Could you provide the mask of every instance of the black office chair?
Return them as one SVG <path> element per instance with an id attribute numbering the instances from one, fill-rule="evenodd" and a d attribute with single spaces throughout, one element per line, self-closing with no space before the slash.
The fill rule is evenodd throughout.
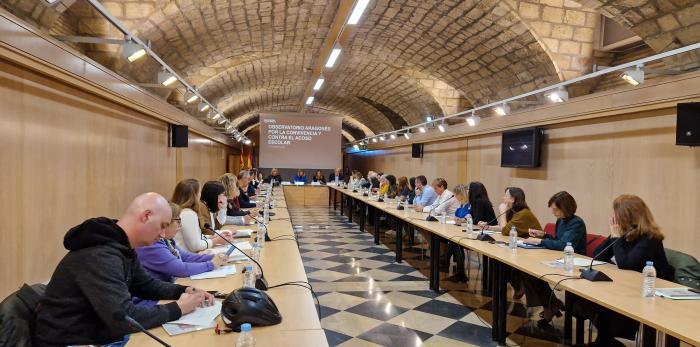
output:
<path id="1" fill-rule="evenodd" d="M 21 288 L 4 299 L 0 304 L 0 347 L 32 347 L 32 335 L 35 319 L 35 310 L 39 302 L 45 291 L 46 286 L 42 284 L 36 284 L 31 286 L 24 284 Z"/>

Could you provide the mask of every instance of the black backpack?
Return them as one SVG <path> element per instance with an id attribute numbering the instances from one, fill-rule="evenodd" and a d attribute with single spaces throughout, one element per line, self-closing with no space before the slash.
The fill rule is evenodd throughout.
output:
<path id="1" fill-rule="evenodd" d="M 42 284 L 36 284 L 31 286 L 24 284 L 19 290 L 11 294 L 0 303 L 0 347 L 32 347 L 32 336 L 36 315 L 35 311 L 41 298 L 45 292 L 46 286 Z"/>

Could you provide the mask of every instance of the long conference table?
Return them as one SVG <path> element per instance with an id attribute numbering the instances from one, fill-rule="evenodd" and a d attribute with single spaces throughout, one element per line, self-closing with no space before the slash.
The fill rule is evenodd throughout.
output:
<path id="1" fill-rule="evenodd" d="M 321 327 L 314 300 L 309 290 L 298 286 L 283 286 L 266 291 L 276 304 L 282 316 L 282 322 L 277 325 L 265 327 L 253 327 L 252 331 L 258 346 L 328 346 L 327 339 Z M 269 286 L 296 281 L 308 281 L 297 244 L 286 235 L 294 236 L 283 188 L 276 187 L 273 191 L 273 198 L 275 202 L 274 215 L 267 227 L 271 239 L 283 237 L 281 240 L 266 242 L 261 253 L 260 262 Z M 235 346 L 236 340 L 239 334 L 234 332 L 220 335 L 216 335 L 213 328 L 174 336 L 169 336 L 160 326 L 149 331 L 172 346 Z M 236 264 L 237 271 L 235 275 L 222 278 L 201 280 L 177 279 L 177 284 L 228 293 L 242 286 L 242 264 Z M 128 346 L 159 346 L 161 345 L 142 333 L 131 335 Z M 226 230 L 255 229 L 257 226 L 224 226 Z M 216 321 L 220 328 L 226 328 L 219 316 Z M 240 242 L 241 238 L 234 241 Z M 251 238 L 251 244 L 255 240 Z"/>
<path id="2" fill-rule="evenodd" d="M 565 291 L 565 341 L 567 345 L 572 343 L 572 333 L 571 298 L 577 296 L 636 320 L 642 324 L 642 346 L 656 346 L 657 331 L 665 333 L 665 346 L 678 346 L 680 341 L 700 347 L 700 300 L 675 300 L 660 298 L 642 298 L 642 274 L 634 271 L 622 270 L 611 264 L 595 266 L 611 278 L 614 282 L 592 282 L 582 279 L 560 280 L 572 275 L 559 268 L 552 268 L 544 263 L 561 258 L 561 252 L 543 249 L 528 249 L 518 248 L 514 253 L 505 244 L 509 239 L 499 233 L 491 235 L 498 243 L 490 243 L 467 238 L 463 226 L 426 221 L 427 213 L 417 212 L 410 208 L 398 210 L 396 200 L 380 202 L 346 188 L 329 185 L 328 205 L 336 210 L 340 204 L 340 211 L 352 221 L 354 211 L 359 210 L 359 224 L 362 231 L 367 230 L 374 234 L 374 243 L 380 244 L 380 214 L 391 216 L 395 222 L 396 240 L 396 262 L 402 262 L 403 233 L 414 228 L 430 232 L 430 264 L 429 285 L 431 290 L 439 291 L 439 257 L 433 255 L 439 253 L 440 243 L 447 241 L 455 243 L 482 255 L 486 259 L 483 277 L 484 293 L 492 296 L 492 339 L 504 345 L 506 336 L 507 292 L 508 271 L 514 269 L 539 277 Z M 577 319 L 576 341 L 579 345 L 583 339 L 583 322 Z M 681 287 L 676 283 L 657 279 L 656 288 Z M 368 218 L 371 214 L 373 229 L 368 230 Z"/>

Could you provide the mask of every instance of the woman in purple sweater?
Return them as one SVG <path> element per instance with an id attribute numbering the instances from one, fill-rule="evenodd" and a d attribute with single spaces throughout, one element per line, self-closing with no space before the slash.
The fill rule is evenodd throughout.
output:
<path id="1" fill-rule="evenodd" d="M 173 213 L 173 219 L 169 227 L 160 239 L 151 246 L 141 247 L 136 249 L 138 257 L 142 265 L 152 277 L 164 281 L 172 282 L 178 277 L 186 277 L 213 270 L 219 267 L 225 263 L 225 254 L 220 254 L 216 256 L 209 254 L 200 254 L 192 253 L 182 249 L 175 244 L 174 237 L 180 229 L 180 215 L 181 209 L 177 204 L 169 203 Z M 134 299 L 138 305 L 154 305 L 154 301 Z"/>

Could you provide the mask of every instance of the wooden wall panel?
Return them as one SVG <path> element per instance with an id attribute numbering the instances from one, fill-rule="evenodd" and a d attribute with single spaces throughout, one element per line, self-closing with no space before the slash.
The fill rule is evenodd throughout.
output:
<path id="1" fill-rule="evenodd" d="M 620 116 L 547 126 L 543 157 L 543 166 L 536 169 L 513 169 L 500 167 L 500 134 L 491 134 L 451 140 L 440 143 L 426 144 L 424 159 L 412 159 L 410 147 L 401 147 L 348 156 L 350 168 L 358 168 L 365 172 L 370 169 L 408 176 L 424 174 L 430 179 L 439 176 L 446 177 L 450 186 L 475 180 L 481 181 L 486 185 L 494 204 L 500 203 L 506 186 L 519 186 L 525 190 L 528 203 L 542 223 L 554 221 L 546 205 L 550 196 L 560 190 L 567 190 L 575 197 L 579 205 L 579 213 L 586 222 L 590 232 L 607 235 L 612 200 L 621 193 L 632 193 L 640 196 L 647 202 L 667 237 L 666 246 L 681 250 L 700 258 L 700 240 L 695 229 L 700 223 L 700 162 L 700 149 L 675 146 L 675 109 L 668 108 Z"/>
<path id="2" fill-rule="evenodd" d="M 167 124 L 134 111 L 71 87 L 0 59 L 0 179 L 2 195 L 0 202 L 0 296 L 15 290 L 24 282 L 34 283 L 48 280 L 56 265 L 66 251 L 61 242 L 66 231 L 89 217 L 102 216 L 118 218 L 130 200 L 141 192 L 154 191 L 169 197 L 176 182 L 176 167 L 181 166 L 184 172 L 201 179 L 218 176 L 225 171 L 228 148 L 196 136 L 192 148 L 182 149 L 181 162 L 177 162 L 176 150 L 168 147 Z"/>

